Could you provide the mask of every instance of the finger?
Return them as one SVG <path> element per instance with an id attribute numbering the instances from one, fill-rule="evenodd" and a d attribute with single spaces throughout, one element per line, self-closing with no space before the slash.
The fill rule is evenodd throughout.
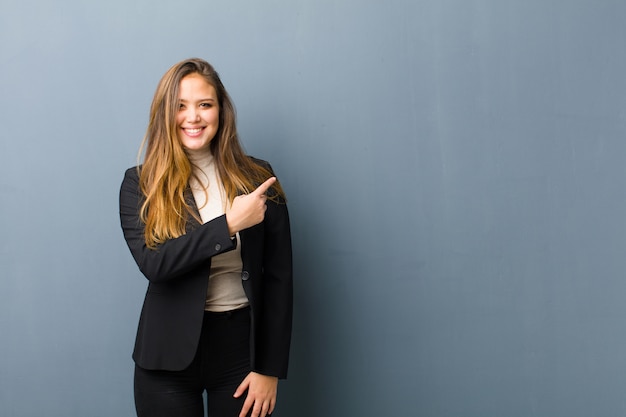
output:
<path id="1" fill-rule="evenodd" d="M 257 417 L 262 416 L 262 408 L 258 401 L 256 401 L 254 406 L 253 408 L 252 417 Z"/>
<path id="2" fill-rule="evenodd" d="M 242 382 L 238 387 L 235 392 L 233 396 L 234 398 L 238 398 L 248 389 L 249 383 L 248 378 L 245 378 Z"/>
<path id="3" fill-rule="evenodd" d="M 251 409 L 254 403 L 254 400 L 251 400 L 250 396 L 249 398 L 248 396 L 245 402 L 239 415 L 239 417 L 247 417 L 249 412 Z"/>
<path id="4" fill-rule="evenodd" d="M 276 177 L 271 177 L 262 184 L 254 191 L 250 194 L 256 195 L 260 195 L 265 194 L 265 192 L 277 181 Z"/>
<path id="5" fill-rule="evenodd" d="M 261 417 L 264 417 L 270 414 L 272 412 L 268 411 L 270 410 L 270 406 L 269 402 L 264 402 L 262 406 L 261 413 Z"/>

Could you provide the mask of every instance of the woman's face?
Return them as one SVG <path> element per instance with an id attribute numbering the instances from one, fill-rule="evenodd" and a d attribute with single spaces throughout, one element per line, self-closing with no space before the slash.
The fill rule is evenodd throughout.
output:
<path id="1" fill-rule="evenodd" d="M 186 76 L 180 81 L 178 103 L 179 104 L 176 122 L 178 133 L 183 147 L 188 150 L 202 150 L 208 148 L 211 140 L 214 138 L 219 126 L 219 108 L 217 96 L 215 88 L 211 85 L 200 75 L 195 73 Z"/>

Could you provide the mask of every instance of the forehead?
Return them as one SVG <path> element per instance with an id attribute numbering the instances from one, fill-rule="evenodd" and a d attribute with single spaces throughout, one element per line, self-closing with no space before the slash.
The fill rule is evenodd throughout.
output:
<path id="1" fill-rule="evenodd" d="M 199 74 L 195 73 L 186 76 L 181 79 L 179 87 L 179 99 L 186 100 L 197 98 L 216 98 L 217 96 L 215 88 L 202 76 Z"/>

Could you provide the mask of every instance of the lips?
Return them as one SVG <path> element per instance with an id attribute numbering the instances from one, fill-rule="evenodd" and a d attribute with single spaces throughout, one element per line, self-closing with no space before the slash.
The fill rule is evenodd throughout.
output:
<path id="1" fill-rule="evenodd" d="M 204 128 L 183 128 L 182 130 L 184 131 L 187 136 L 192 137 L 196 137 L 200 136 Z"/>

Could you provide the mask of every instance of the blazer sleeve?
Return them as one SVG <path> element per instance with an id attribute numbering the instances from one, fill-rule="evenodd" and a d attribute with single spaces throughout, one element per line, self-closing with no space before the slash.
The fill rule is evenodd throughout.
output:
<path id="1" fill-rule="evenodd" d="M 256 364 L 259 372 L 285 378 L 287 374 L 292 328 L 293 302 L 293 280 L 292 247 L 289 216 L 286 201 L 267 201 L 268 208 L 264 224 L 264 248 L 262 265 L 263 271 L 263 281 L 264 319 L 259 337 Z M 268 168 L 273 172 L 268 163 Z"/>
<path id="2" fill-rule="evenodd" d="M 144 199 L 139 186 L 138 171 L 136 167 L 126 171 L 120 190 L 119 206 L 121 225 L 126 242 L 140 270 L 149 281 L 157 283 L 170 281 L 184 276 L 188 272 L 214 256 L 235 248 L 238 242 L 229 236 L 225 214 L 196 228 L 177 238 L 170 239 L 153 249 L 148 248 L 145 243 L 144 234 L 144 225 L 139 216 L 140 209 Z"/>

